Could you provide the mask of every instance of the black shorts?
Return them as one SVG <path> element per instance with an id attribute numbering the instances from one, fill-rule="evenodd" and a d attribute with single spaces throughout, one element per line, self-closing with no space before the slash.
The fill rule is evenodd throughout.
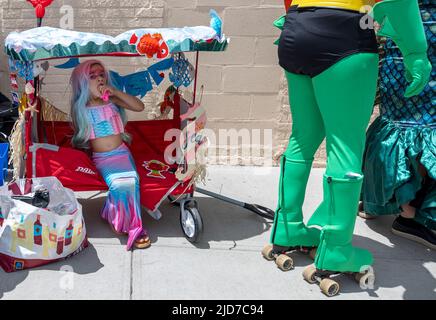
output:
<path id="1" fill-rule="evenodd" d="M 352 54 L 365 52 L 374 53 L 378 52 L 377 42 L 374 29 L 361 29 L 360 22 L 365 14 L 349 10 L 326 8 L 316 8 L 312 7 L 304 8 L 297 8 L 297 6 L 291 6 L 287 13 L 283 31 L 280 37 L 278 50 L 279 64 L 287 71 L 293 73 L 307 75 L 311 77 L 315 77 L 336 63 L 343 58 Z"/>

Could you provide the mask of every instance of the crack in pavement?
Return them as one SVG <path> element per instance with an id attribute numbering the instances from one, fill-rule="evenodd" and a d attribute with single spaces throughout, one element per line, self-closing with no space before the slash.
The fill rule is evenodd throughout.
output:
<path id="1" fill-rule="evenodd" d="M 236 241 L 232 240 L 234 245 L 232 245 L 234 246 L 228 249 L 231 250 L 235 248 L 236 248 L 237 244 Z"/>
<path id="2" fill-rule="evenodd" d="M 130 267 L 130 293 L 129 300 L 133 300 L 133 251 L 129 254 L 131 254 Z"/>

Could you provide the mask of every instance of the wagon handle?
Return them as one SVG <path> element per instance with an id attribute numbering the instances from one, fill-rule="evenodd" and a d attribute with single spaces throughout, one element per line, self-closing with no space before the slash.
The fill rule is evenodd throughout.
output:
<path id="1" fill-rule="evenodd" d="M 263 206 L 256 204 L 252 204 L 246 203 L 233 199 L 229 198 L 213 192 L 196 187 L 195 191 L 229 203 L 242 207 L 251 211 L 262 217 L 271 220 L 275 219 L 274 218 L 275 212 L 272 210 Z"/>
<path id="2" fill-rule="evenodd" d="M 243 207 L 267 219 L 273 220 L 274 218 L 275 212 L 272 210 L 266 207 L 256 204 L 251 204 L 245 203 Z"/>

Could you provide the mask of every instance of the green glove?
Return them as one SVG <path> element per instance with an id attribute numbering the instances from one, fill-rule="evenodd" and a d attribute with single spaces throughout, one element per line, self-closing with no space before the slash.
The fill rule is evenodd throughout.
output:
<path id="1" fill-rule="evenodd" d="M 428 47 L 417 0 L 385 0 L 374 5 L 373 14 L 374 20 L 381 24 L 381 30 L 377 33 L 380 35 L 390 37 L 398 46 L 404 58 L 404 63 L 406 70 L 406 79 L 411 83 L 406 90 L 405 97 L 410 97 L 420 94 L 429 81 L 432 66 L 428 58 L 427 53 Z"/>
<path id="2" fill-rule="evenodd" d="M 284 26 L 285 20 L 286 15 L 284 15 L 282 16 L 276 20 L 274 21 L 273 25 L 281 30 L 283 30 Z M 274 44 L 277 45 L 279 44 L 279 39 L 275 40 Z"/>

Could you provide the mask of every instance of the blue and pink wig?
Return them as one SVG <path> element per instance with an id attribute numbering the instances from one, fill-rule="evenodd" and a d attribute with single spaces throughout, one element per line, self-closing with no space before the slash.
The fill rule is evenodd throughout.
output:
<path id="1" fill-rule="evenodd" d="M 90 74 L 90 70 L 93 65 L 98 64 L 102 66 L 105 72 L 108 85 L 113 86 L 113 82 L 103 63 L 98 60 L 92 59 L 81 63 L 73 70 L 70 81 L 72 87 L 71 108 L 71 112 L 70 112 L 74 129 L 74 134 L 72 140 L 73 146 L 79 148 L 89 148 L 89 141 L 91 130 L 88 120 L 87 107 L 88 101 L 90 100 L 91 96 L 89 85 Z M 123 108 L 118 107 L 118 109 L 124 124 L 125 125 L 127 121 L 127 117 Z M 126 134 L 122 134 L 123 140 L 128 142 L 130 137 Z"/>

